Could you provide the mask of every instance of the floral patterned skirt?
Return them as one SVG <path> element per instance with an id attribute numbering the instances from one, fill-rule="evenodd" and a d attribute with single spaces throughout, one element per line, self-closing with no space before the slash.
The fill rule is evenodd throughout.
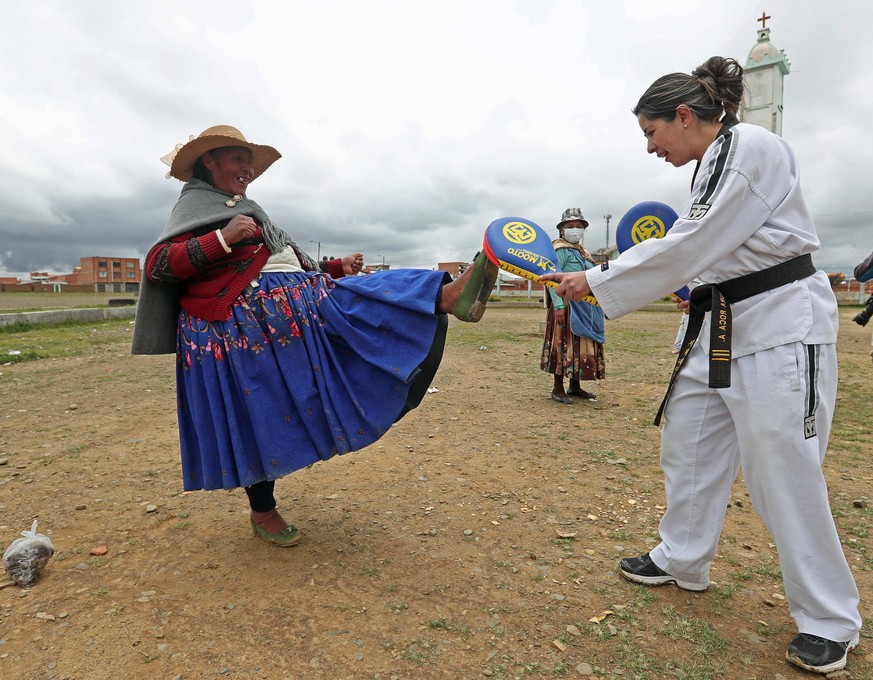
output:
<path id="1" fill-rule="evenodd" d="M 445 335 L 445 317 L 434 313 L 435 302 L 445 273 L 416 270 L 398 270 L 365 276 L 336 279 L 317 273 L 263 273 L 257 287 L 238 296 L 228 321 L 206 321 L 184 311 L 180 312 L 177 341 L 177 403 L 185 490 L 233 488 L 275 479 L 320 460 L 366 447 L 381 437 L 425 392 L 441 359 Z"/>
<path id="2" fill-rule="evenodd" d="M 570 306 L 565 307 L 565 319 L 562 327 L 557 324 L 554 315 L 554 307 L 549 303 L 547 314 L 544 341 L 541 354 L 541 370 L 555 375 L 567 377 L 568 379 L 582 381 L 601 380 L 606 377 L 604 348 L 603 344 L 588 338 L 577 336 L 570 331 Z"/>

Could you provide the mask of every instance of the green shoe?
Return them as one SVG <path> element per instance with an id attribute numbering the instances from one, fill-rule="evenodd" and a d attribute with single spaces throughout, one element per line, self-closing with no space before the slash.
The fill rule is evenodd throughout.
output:
<path id="1" fill-rule="evenodd" d="M 301 537 L 297 528 L 292 525 L 289 525 L 281 531 L 276 533 L 271 533 L 259 526 L 252 520 L 251 524 L 253 531 L 256 536 L 269 543 L 282 547 L 290 547 L 295 545 L 300 542 Z"/>
<path id="2" fill-rule="evenodd" d="M 484 314 L 487 302 L 496 282 L 499 270 L 497 266 L 490 262 L 481 251 L 476 256 L 472 265 L 472 272 L 452 310 L 455 317 L 466 322 L 478 322 Z"/>

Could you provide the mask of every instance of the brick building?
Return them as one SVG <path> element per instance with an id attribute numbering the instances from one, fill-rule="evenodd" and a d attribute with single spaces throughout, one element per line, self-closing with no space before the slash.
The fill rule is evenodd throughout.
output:
<path id="1" fill-rule="evenodd" d="M 0 292 L 66 292 L 131 293 L 138 293 L 142 276 L 139 258 L 133 258 L 94 256 L 80 259 L 80 266 L 76 267 L 72 273 L 60 274 L 51 274 L 47 272 L 30 272 L 28 280 L 20 280 L 14 277 L 0 277 Z"/>
<path id="2" fill-rule="evenodd" d="M 95 292 L 120 292 L 134 293 L 138 292 L 142 275 L 139 258 L 93 256 L 80 259 L 80 266 L 75 268 L 72 274 L 57 275 L 70 284 L 78 286 L 87 286 Z"/>
<path id="3" fill-rule="evenodd" d="M 438 263 L 437 269 L 441 271 L 447 271 L 454 279 L 463 274 L 470 263 L 457 261 L 458 262 L 442 262 Z"/>
<path id="4" fill-rule="evenodd" d="M 512 275 L 501 270 L 498 275 L 498 280 L 495 287 L 497 295 L 512 295 L 519 296 L 527 294 L 530 291 L 541 291 L 545 289 L 541 283 Z M 465 272 L 471 263 L 463 262 L 439 262 L 436 270 L 448 272 L 454 278 L 456 278 Z"/>

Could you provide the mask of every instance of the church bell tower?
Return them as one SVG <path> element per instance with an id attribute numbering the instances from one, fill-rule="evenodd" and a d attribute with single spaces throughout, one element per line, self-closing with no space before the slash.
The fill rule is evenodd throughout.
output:
<path id="1" fill-rule="evenodd" d="M 782 130 L 783 96 L 783 79 L 790 71 L 790 64 L 783 51 L 777 49 L 770 39 L 770 28 L 766 27 L 766 21 L 771 18 L 765 12 L 759 20 L 763 25 L 758 31 L 758 41 L 749 53 L 744 69 L 744 80 L 747 100 L 746 105 L 741 111 L 740 119 L 744 122 L 759 125 L 781 136 Z"/>

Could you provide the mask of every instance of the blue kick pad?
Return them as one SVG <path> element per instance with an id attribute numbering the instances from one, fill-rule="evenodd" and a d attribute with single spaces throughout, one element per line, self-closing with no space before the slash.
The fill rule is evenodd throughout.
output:
<path id="1" fill-rule="evenodd" d="M 542 274 L 559 272 L 556 254 L 552 245 L 552 240 L 543 229 L 530 220 L 518 217 L 504 217 L 494 221 L 487 227 L 484 238 L 483 252 L 490 261 L 502 269 L 518 276 L 536 281 Z M 557 287 L 557 282 L 545 281 L 546 286 Z"/>
<path id="2" fill-rule="evenodd" d="M 654 238 L 662 238 L 673 225 L 678 217 L 677 213 L 669 205 L 656 201 L 648 201 L 639 203 L 626 212 L 619 222 L 616 232 L 616 244 L 620 253 L 647 239 Z M 673 293 L 680 298 L 687 301 L 689 295 L 689 290 L 686 286 Z"/>

